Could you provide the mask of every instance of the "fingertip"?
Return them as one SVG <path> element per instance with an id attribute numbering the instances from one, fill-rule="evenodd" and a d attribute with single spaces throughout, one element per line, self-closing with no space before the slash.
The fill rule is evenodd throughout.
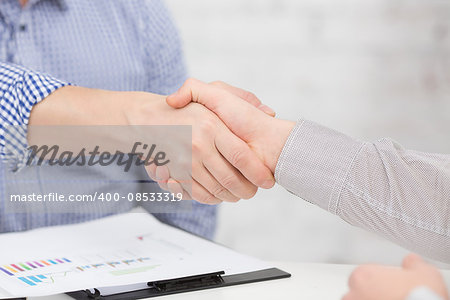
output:
<path id="1" fill-rule="evenodd" d="M 176 108 L 178 108 L 179 105 L 176 97 L 176 93 L 172 94 L 166 97 L 166 103 L 170 106 Z"/>
<path id="2" fill-rule="evenodd" d="M 166 103 L 170 106 L 176 108 L 181 108 L 185 106 L 191 102 L 192 100 L 192 95 L 186 88 L 182 87 L 174 93 L 166 97 Z"/>
<path id="3" fill-rule="evenodd" d="M 246 178 L 250 181 L 256 186 L 260 188 L 267 189 L 268 189 L 272 188 L 275 184 L 275 180 L 272 173 L 271 172 L 265 165 L 255 165 L 255 169 L 259 169 L 260 170 L 258 173 L 254 173 L 252 180 L 248 177 Z"/>
<path id="4" fill-rule="evenodd" d="M 276 113 L 273 109 L 267 106 L 268 105 L 261 104 L 258 108 L 265 113 L 270 116 L 275 117 Z"/>
<path id="5" fill-rule="evenodd" d="M 421 264 L 425 263 L 423 259 L 419 256 L 419 255 L 413 253 L 409 254 L 404 258 L 402 263 L 402 267 L 408 269 L 413 268 Z"/>
<path id="6" fill-rule="evenodd" d="M 272 175 L 272 177 L 270 178 L 265 180 L 262 186 L 261 187 L 261 188 L 268 189 L 272 188 L 275 184 L 275 180 Z"/>

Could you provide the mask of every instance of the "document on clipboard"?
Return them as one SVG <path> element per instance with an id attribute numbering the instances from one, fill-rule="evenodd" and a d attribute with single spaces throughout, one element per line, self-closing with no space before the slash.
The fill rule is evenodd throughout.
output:
<path id="1" fill-rule="evenodd" d="M 119 299 L 126 299 L 126 293 L 135 293 L 128 299 L 134 299 L 235 284 L 288 277 L 290 275 L 259 260 L 236 252 L 230 249 L 160 222 L 142 209 L 85 223 L 44 228 L 18 233 L 9 233 L 0 235 L 0 245 L 3 245 L 0 254 L 0 287 L 8 293 L 7 297 L 44 296 L 61 293 L 67 293 L 76 299 L 115 299 L 114 295 L 120 294 Z"/>

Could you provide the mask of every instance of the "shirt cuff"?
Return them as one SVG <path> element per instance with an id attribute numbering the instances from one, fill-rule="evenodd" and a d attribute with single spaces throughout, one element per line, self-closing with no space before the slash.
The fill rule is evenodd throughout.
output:
<path id="1" fill-rule="evenodd" d="M 29 119 L 33 106 L 37 104 L 43 100 L 53 92 L 60 88 L 69 84 L 47 75 L 40 74 L 17 66 L 11 67 L 12 72 L 22 72 L 22 76 L 17 76 L 9 88 L 7 95 L 2 99 L 2 123 L 0 127 L 0 159 L 9 166 L 10 170 L 15 172 L 26 166 L 30 157 L 31 152 L 28 148 L 27 136 Z"/>
<path id="2" fill-rule="evenodd" d="M 412 290 L 408 297 L 404 300 L 445 300 L 430 289 L 424 286 L 420 286 Z"/>
<path id="3" fill-rule="evenodd" d="M 313 203 L 335 214 L 336 214 L 338 203 L 340 193 L 356 156 L 360 151 L 364 143 L 343 134 L 307 120 L 301 120 L 296 125 L 289 136 L 280 156 L 275 171 L 275 178 L 278 183 L 289 191 L 309 202 Z"/>

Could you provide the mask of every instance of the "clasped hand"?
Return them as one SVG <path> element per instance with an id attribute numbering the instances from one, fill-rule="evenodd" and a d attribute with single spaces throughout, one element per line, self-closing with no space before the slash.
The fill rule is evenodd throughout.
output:
<path id="1" fill-rule="evenodd" d="M 215 82 L 208 84 L 190 78 L 176 93 L 168 97 L 158 110 L 153 109 L 144 114 L 158 124 L 192 125 L 192 168 L 189 180 L 177 173 L 174 166 L 147 166 L 147 171 L 150 177 L 157 182 L 164 189 L 177 194 L 182 193 L 184 199 L 194 199 L 205 204 L 216 204 L 224 201 L 235 202 L 242 198 L 247 199 L 254 196 L 258 187 L 271 188 L 275 182 L 273 175 L 277 159 L 284 143 L 295 123 L 274 118 L 275 113 L 269 108 L 261 103 L 257 97 L 248 92 L 221 82 Z M 151 111 L 158 111 L 157 115 Z"/>

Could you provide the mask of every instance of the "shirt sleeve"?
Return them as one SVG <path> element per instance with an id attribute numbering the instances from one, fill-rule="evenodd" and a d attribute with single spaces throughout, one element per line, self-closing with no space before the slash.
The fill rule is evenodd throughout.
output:
<path id="1" fill-rule="evenodd" d="M 343 134 L 306 120 L 298 122 L 288 138 L 277 164 L 275 176 L 278 183 L 294 194 L 339 216 L 348 223 L 379 234 L 402 246 L 429 257 L 446 262 L 450 262 L 450 208 L 448 204 L 450 197 L 450 155 L 425 153 L 406 149 L 390 139 L 382 139 L 372 143 L 359 141 Z"/>
<path id="2" fill-rule="evenodd" d="M 443 298 L 438 295 L 428 288 L 426 287 L 418 287 L 411 291 L 411 292 L 405 300 L 444 300 Z"/>
<path id="3" fill-rule="evenodd" d="M 26 165 L 29 154 L 27 142 L 27 127 L 31 111 L 34 105 L 41 101 L 57 89 L 67 84 L 47 75 L 37 73 L 19 66 L 4 63 L 0 63 L 0 160 L 4 163 L 9 165 L 12 171 L 16 171 L 22 168 Z"/>

